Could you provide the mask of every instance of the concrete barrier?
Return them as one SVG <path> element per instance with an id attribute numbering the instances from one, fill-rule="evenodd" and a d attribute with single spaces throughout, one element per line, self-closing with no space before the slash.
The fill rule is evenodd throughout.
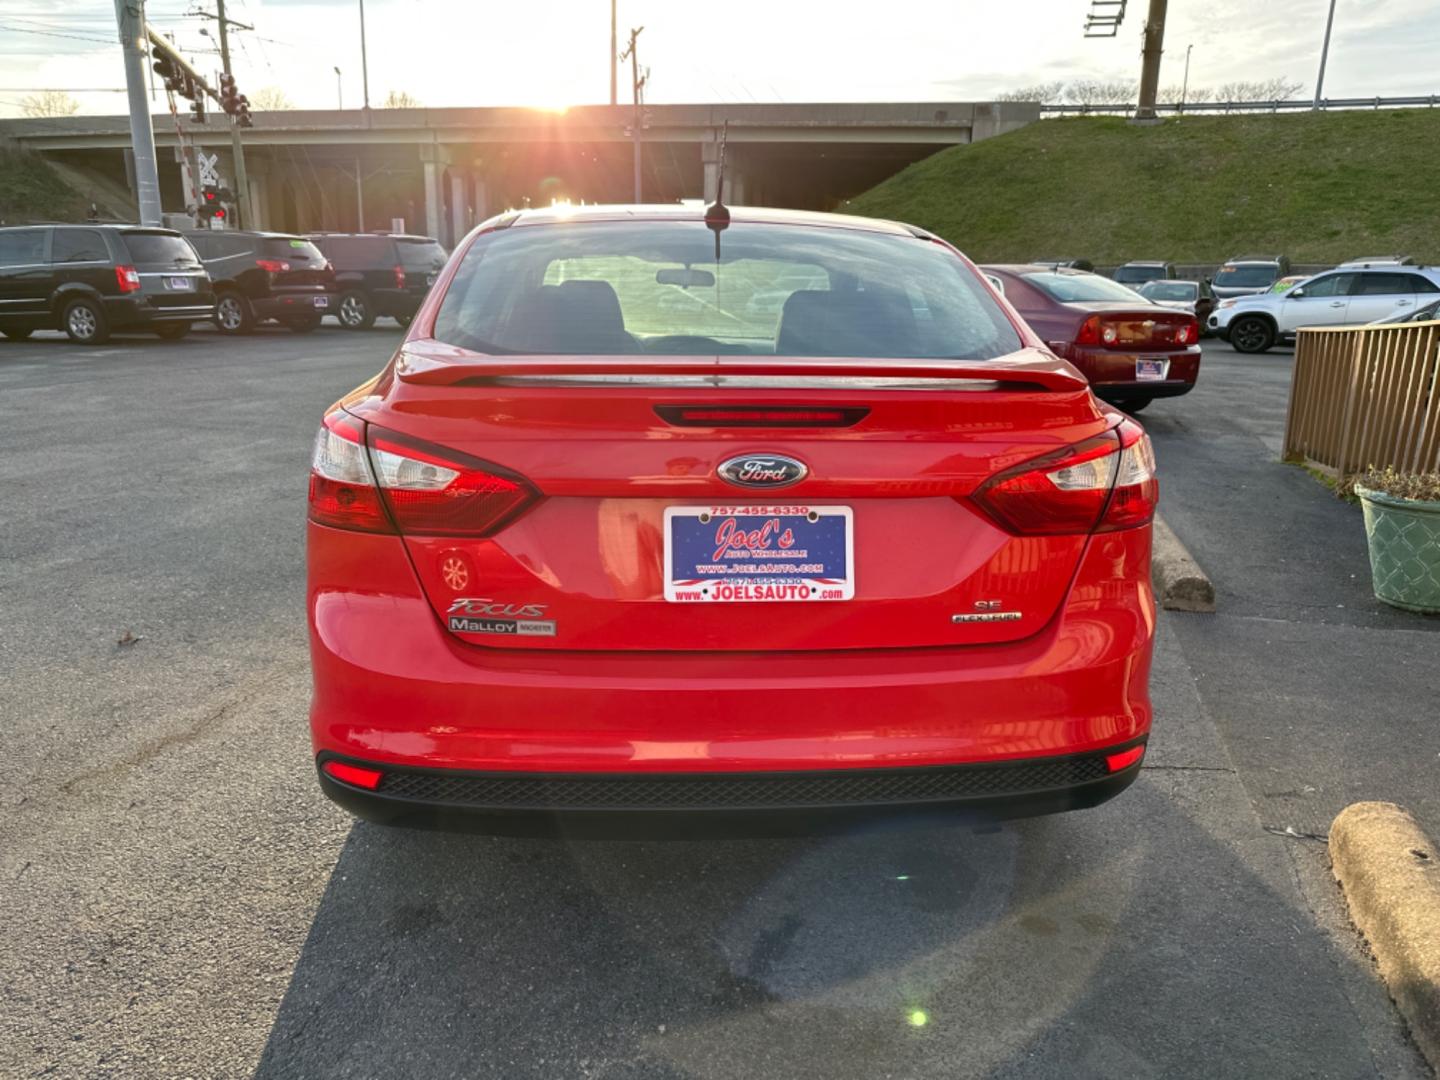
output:
<path id="1" fill-rule="evenodd" d="M 1215 594 L 1212 582 L 1163 519 L 1157 516 L 1153 526 L 1152 579 L 1157 600 L 1163 609 L 1192 612 L 1213 612 L 1215 608 Z"/>
<path id="2" fill-rule="evenodd" d="M 1329 845 L 1334 874 L 1342 886 L 1354 923 L 1368 941 L 1380 973 L 1409 1027 L 1413 1038 L 1433 1068 L 1440 1072 L 1440 851 L 1405 809 L 1390 803 L 1366 802 L 1351 805 L 1339 814 L 1330 828 Z"/>

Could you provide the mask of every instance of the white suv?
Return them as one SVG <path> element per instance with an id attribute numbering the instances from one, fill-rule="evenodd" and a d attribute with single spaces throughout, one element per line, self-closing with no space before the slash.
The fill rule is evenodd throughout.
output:
<path id="1" fill-rule="evenodd" d="M 1440 293 L 1440 269 L 1429 267 L 1392 266 L 1372 268 L 1339 268 L 1313 276 L 1285 293 L 1272 293 L 1221 300 L 1209 318 L 1208 328 L 1232 344 L 1238 352 L 1261 353 L 1277 343 L 1293 341 L 1296 331 L 1302 327 L 1365 324 L 1394 312 L 1426 304 Z"/>

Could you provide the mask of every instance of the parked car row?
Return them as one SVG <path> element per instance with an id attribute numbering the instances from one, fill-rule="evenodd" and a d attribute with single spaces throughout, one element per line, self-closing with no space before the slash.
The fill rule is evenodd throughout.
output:
<path id="1" fill-rule="evenodd" d="M 1404 321 L 1413 318 L 1420 309 L 1429 310 L 1440 297 L 1440 268 L 1414 266 L 1408 262 L 1355 261 L 1307 278 L 1282 293 L 1274 292 L 1221 300 L 1207 320 L 1210 328 L 1240 352 L 1261 353 L 1278 343 L 1292 342 L 1299 328 Z"/>
<path id="2" fill-rule="evenodd" d="M 346 329 L 367 329 L 382 315 L 407 326 L 443 266 L 447 253 L 433 238 L 393 234 L 318 234 L 313 237 L 258 231 L 175 230 L 129 225 L 88 223 L 0 227 L 0 334 L 20 341 L 38 330 L 62 330 L 78 344 L 101 344 L 115 331 L 150 331 L 168 340 L 183 337 L 195 322 L 212 321 L 223 334 L 247 334 L 264 322 L 277 322 L 297 332 L 313 331 L 330 314 Z"/>

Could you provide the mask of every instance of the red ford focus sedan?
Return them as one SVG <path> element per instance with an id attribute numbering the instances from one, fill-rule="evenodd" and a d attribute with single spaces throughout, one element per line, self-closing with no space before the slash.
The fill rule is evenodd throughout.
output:
<path id="1" fill-rule="evenodd" d="M 1056 354 L 1068 360 L 1088 378 L 1096 394 L 1134 414 L 1158 398 L 1188 394 L 1198 379 L 1201 357 L 1199 321 L 1194 314 L 1164 307 L 1101 275 L 1056 266 L 1010 265 L 981 268 L 1029 325 Z"/>
<path id="2" fill-rule="evenodd" d="M 503 832 L 736 828 L 863 818 L 905 809 L 1014 816 L 1094 806 L 1136 778 L 1152 716 L 1147 688 L 1155 617 L 1148 564 L 1157 487 L 1150 443 L 1137 423 L 1097 400 L 1073 366 L 1053 355 L 957 250 L 917 228 L 847 216 L 673 206 L 524 211 L 488 221 L 458 246 L 389 365 L 326 414 L 314 447 L 309 497 L 308 606 L 314 682 L 311 722 L 320 785 L 332 799 L 368 820 Z"/>

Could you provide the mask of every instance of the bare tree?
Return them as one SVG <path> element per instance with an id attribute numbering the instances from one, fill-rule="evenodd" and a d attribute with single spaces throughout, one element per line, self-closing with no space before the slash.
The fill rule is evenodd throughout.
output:
<path id="1" fill-rule="evenodd" d="M 259 89 L 255 94 L 251 103 L 256 111 L 268 111 L 289 110 L 295 107 L 291 99 L 280 88 L 273 86 L 266 86 Z"/>
<path id="2" fill-rule="evenodd" d="M 404 91 L 391 90 L 381 104 L 381 108 L 417 108 L 422 106 L 419 99 Z"/>
<path id="3" fill-rule="evenodd" d="M 1207 87 L 1191 86 L 1187 88 L 1173 85 L 1161 89 L 1157 95 L 1159 103 L 1168 104 L 1176 104 L 1182 102 L 1182 89 L 1183 91 L 1183 101 L 1188 102 L 1208 101 L 1212 99 L 1212 91 Z"/>
<path id="4" fill-rule="evenodd" d="M 1215 92 L 1216 99 L 1225 102 L 1262 102 L 1287 100 L 1305 85 L 1286 77 L 1282 76 L 1258 81 L 1238 81 L 1221 85 Z"/>
<path id="5" fill-rule="evenodd" d="M 1042 104 L 1057 104 L 1063 99 L 1065 88 L 1063 80 L 1018 88 L 997 94 L 993 99 L 998 102 L 1038 102 Z"/>
<path id="6" fill-rule="evenodd" d="M 79 110 L 79 103 L 69 94 L 63 91 L 47 90 L 21 99 L 20 107 L 23 114 L 28 117 L 60 117 L 73 115 Z"/>
<path id="7" fill-rule="evenodd" d="M 1130 105 L 1136 102 L 1138 93 L 1138 85 L 1137 81 L 1117 80 L 1077 80 L 1068 84 L 1065 89 L 1065 100 L 1076 104 L 1102 106 Z"/>

